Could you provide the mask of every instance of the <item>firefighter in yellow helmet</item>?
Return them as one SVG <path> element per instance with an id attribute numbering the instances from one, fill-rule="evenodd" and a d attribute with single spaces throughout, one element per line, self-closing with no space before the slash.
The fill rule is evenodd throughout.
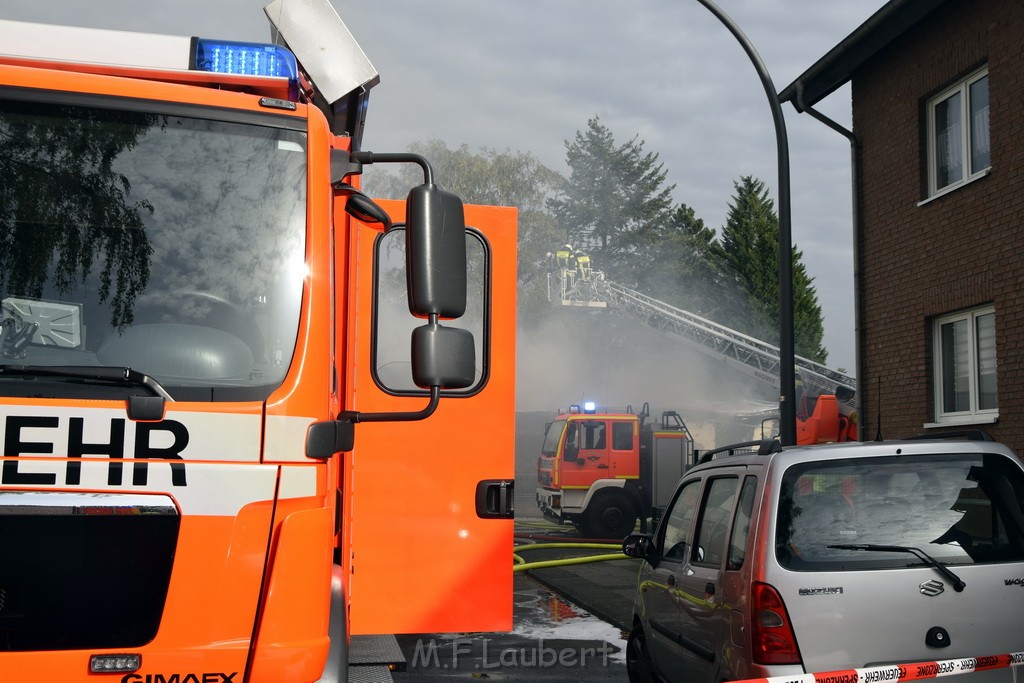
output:
<path id="1" fill-rule="evenodd" d="M 571 245 L 567 244 L 557 250 L 556 251 L 555 256 L 556 264 L 564 270 L 569 270 L 570 263 L 573 259 L 573 250 Z"/>
<path id="2" fill-rule="evenodd" d="M 592 270 L 590 257 L 577 250 L 575 254 L 576 261 L 578 266 L 579 274 L 581 281 L 590 281 Z"/>

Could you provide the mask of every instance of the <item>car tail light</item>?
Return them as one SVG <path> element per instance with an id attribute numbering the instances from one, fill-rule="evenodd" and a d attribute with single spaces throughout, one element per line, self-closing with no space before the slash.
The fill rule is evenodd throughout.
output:
<path id="1" fill-rule="evenodd" d="M 752 590 L 751 614 L 752 628 L 752 651 L 753 661 L 758 664 L 801 664 L 801 659 L 794 632 L 784 602 L 775 588 L 767 584 L 754 582 Z"/>

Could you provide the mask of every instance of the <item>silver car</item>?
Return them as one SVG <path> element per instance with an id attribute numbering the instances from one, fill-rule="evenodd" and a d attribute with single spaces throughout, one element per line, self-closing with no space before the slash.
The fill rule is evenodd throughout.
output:
<path id="1" fill-rule="evenodd" d="M 1006 447 L 988 440 L 912 440 L 897 442 L 854 443 L 781 449 L 767 441 L 759 454 L 723 452 L 687 471 L 654 535 L 634 534 L 622 543 L 627 555 L 643 558 L 627 654 L 630 681 L 666 680 L 698 683 L 831 671 L 898 663 L 974 658 L 1024 650 L 1024 464 Z M 1004 667 L 971 674 L 969 683 L 1014 680 L 1012 669 Z"/>

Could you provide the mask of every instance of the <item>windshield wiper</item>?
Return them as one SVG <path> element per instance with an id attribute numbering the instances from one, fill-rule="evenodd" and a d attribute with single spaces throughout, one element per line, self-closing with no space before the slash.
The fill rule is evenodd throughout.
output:
<path id="1" fill-rule="evenodd" d="M 156 396 L 170 402 L 174 401 L 170 394 L 153 378 L 145 374 L 126 367 L 92 366 L 52 366 L 30 365 L 0 365 L 0 375 L 35 376 L 45 376 L 119 383 L 147 388 Z"/>
<path id="2" fill-rule="evenodd" d="M 833 544 L 826 547 L 833 549 L 888 552 L 900 552 L 912 554 L 936 570 L 951 582 L 955 591 L 962 592 L 967 584 L 955 574 L 944 564 L 917 548 L 906 546 L 870 544 Z"/>

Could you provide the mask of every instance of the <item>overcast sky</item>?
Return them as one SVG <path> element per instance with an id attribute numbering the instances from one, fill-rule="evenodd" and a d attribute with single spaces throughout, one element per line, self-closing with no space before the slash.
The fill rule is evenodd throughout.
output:
<path id="1" fill-rule="evenodd" d="M 736 179 L 749 174 L 765 180 L 777 202 L 776 142 L 768 101 L 749 59 L 723 25 L 695 0 L 331 0 L 379 72 L 382 83 L 372 91 L 363 149 L 401 152 L 413 141 L 436 138 L 454 146 L 530 152 L 554 169 L 565 172 L 565 143 L 596 114 L 622 144 L 636 134 L 664 162 L 678 202 L 686 202 L 710 227 L 721 228 Z M 792 166 L 793 235 L 823 304 L 828 365 L 854 371 L 850 159 L 847 139 L 785 105 Z M 83 3 L 55 0 L 0 0 L 0 18 L 242 40 L 267 41 L 270 32 L 259 0 L 93 0 Z M 877 10 L 884 0 L 717 0 L 720 7 L 743 29 L 762 57 L 779 91 Z M 823 102 L 818 109 L 847 127 L 850 119 L 849 89 L 845 87 Z"/>

